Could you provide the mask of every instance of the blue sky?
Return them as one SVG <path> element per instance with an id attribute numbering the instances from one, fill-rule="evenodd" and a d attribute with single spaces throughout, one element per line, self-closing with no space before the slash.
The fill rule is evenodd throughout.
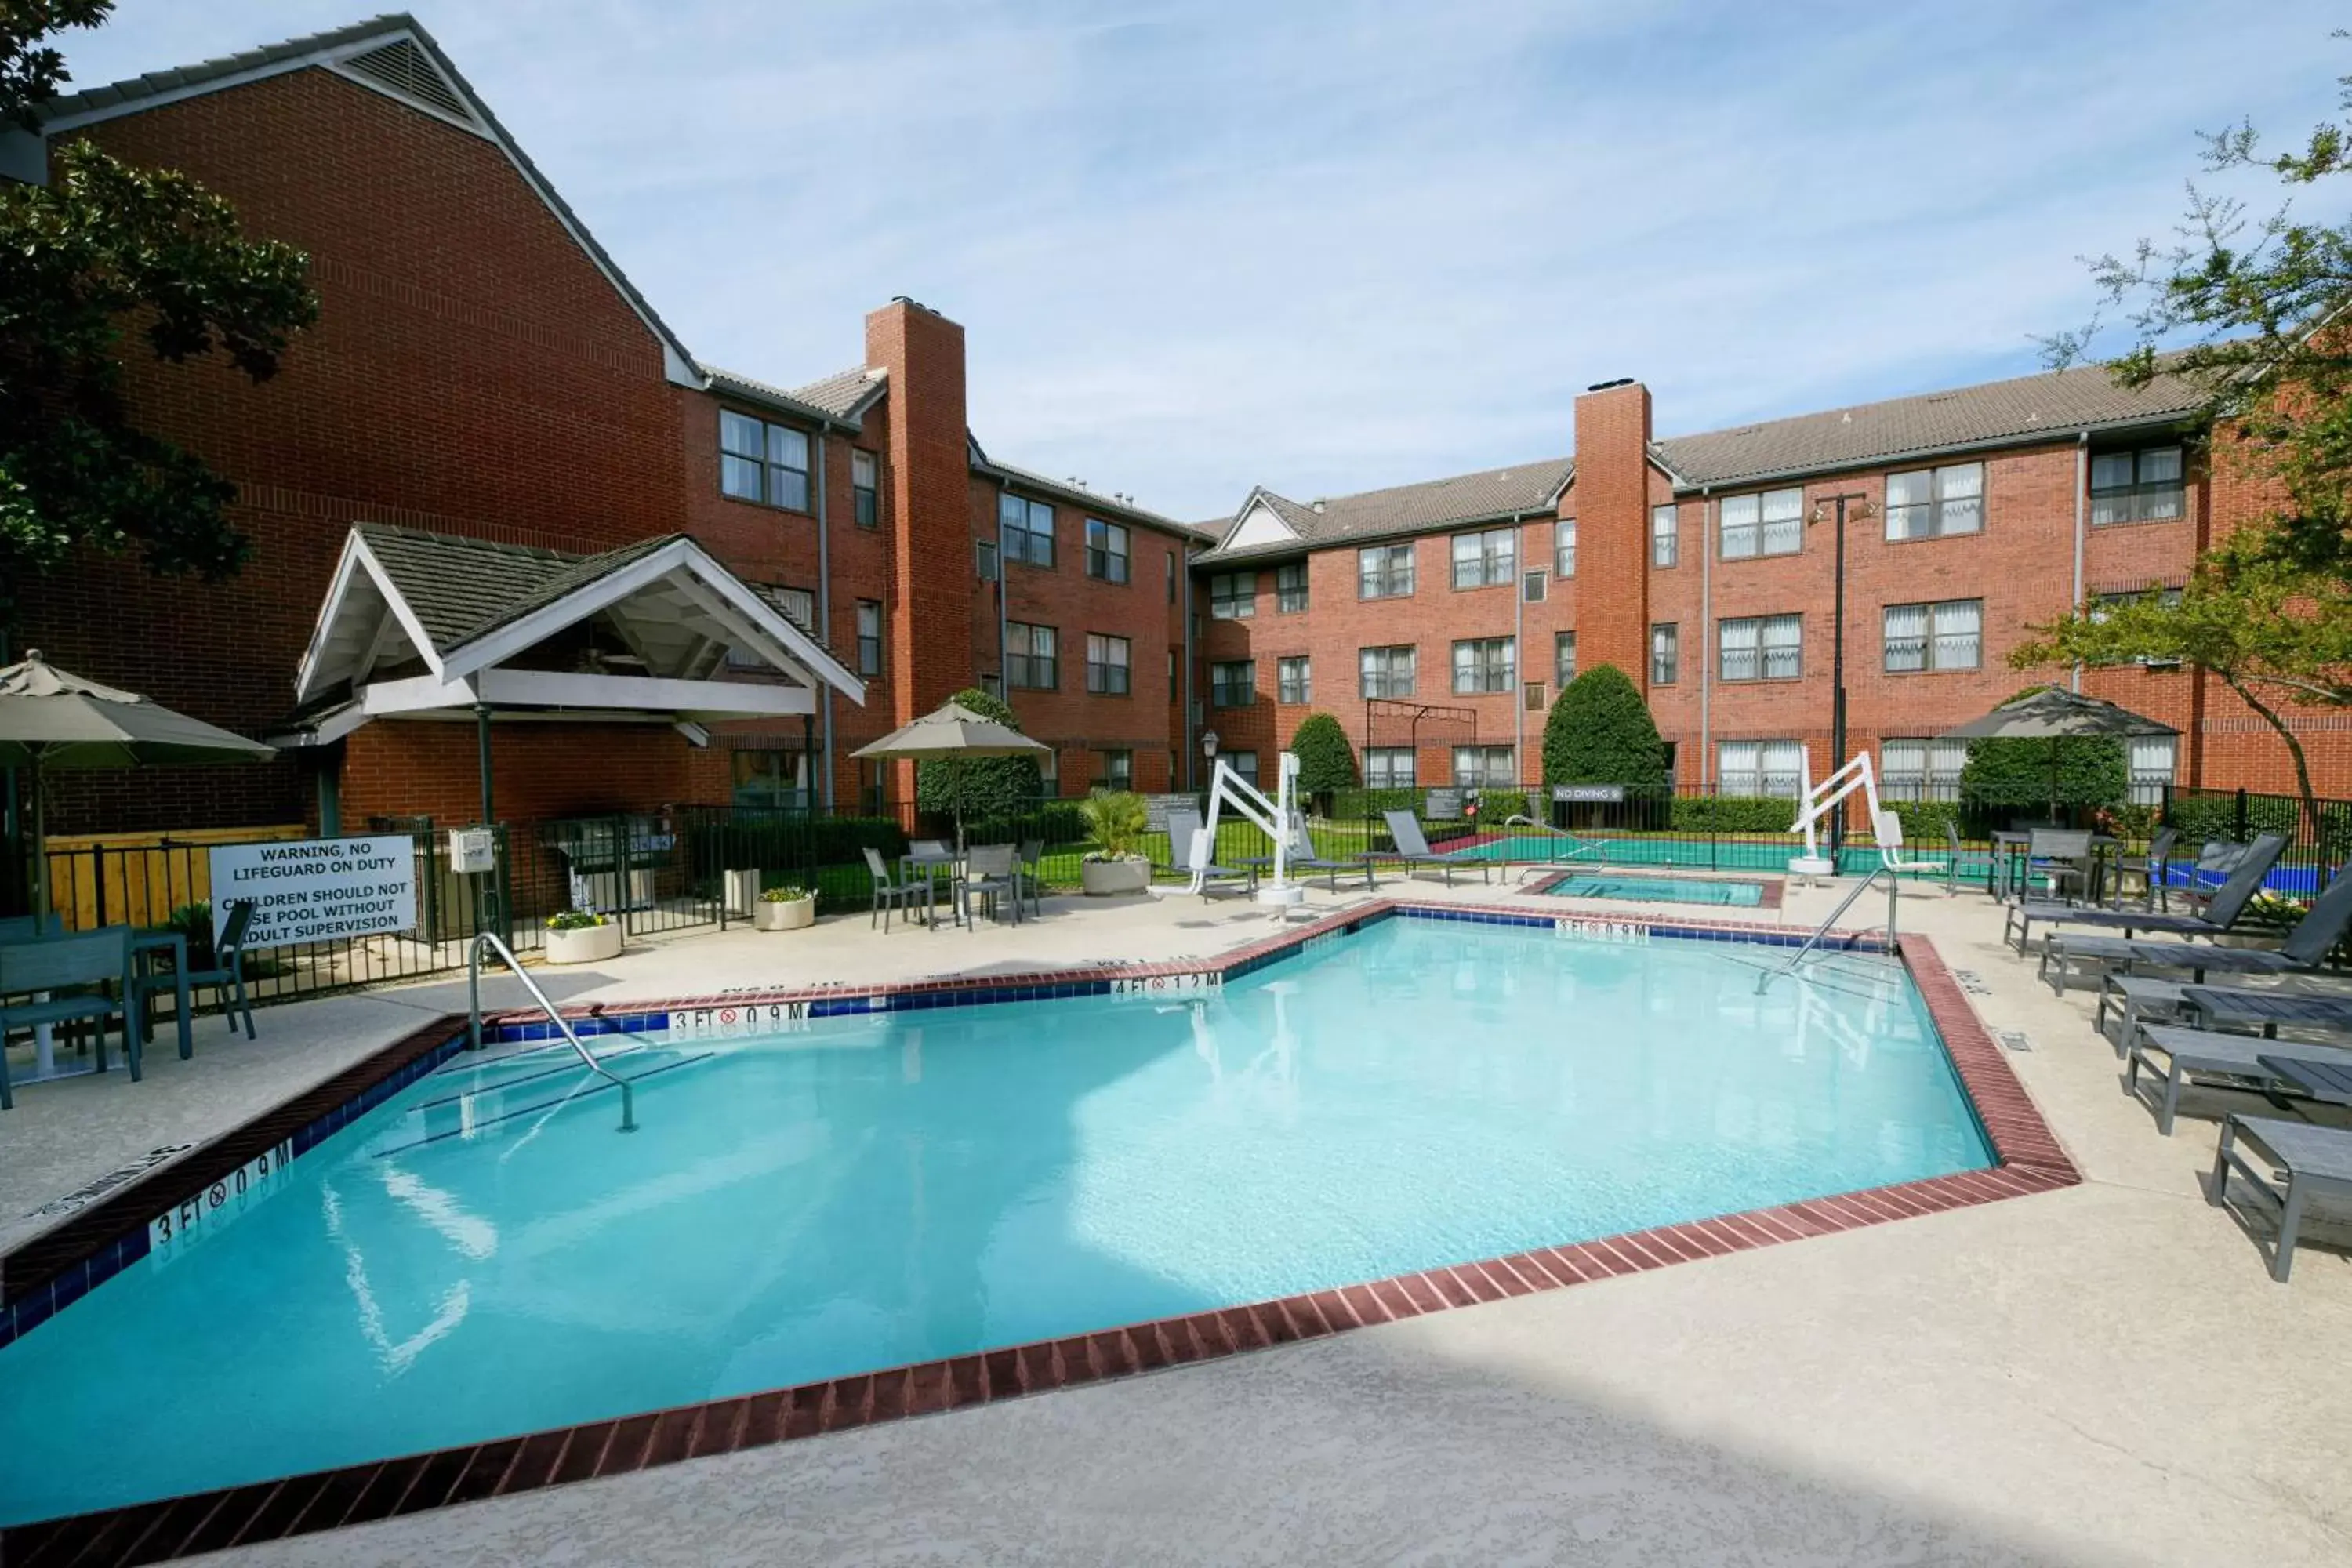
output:
<path id="1" fill-rule="evenodd" d="M 2168 231 L 2196 160 L 2195 132 L 2248 114 L 2282 143 L 2329 112 L 2352 45 L 2329 39 L 2338 8 L 2315 3 L 1633 4 L 1013 4 L 775 5 L 746 0 L 419 0 L 415 13 L 698 356 L 790 385 L 858 362 L 865 310 L 907 293 L 966 325 L 973 426 L 993 454 L 1192 520 L 1229 514 L 1253 482 L 1309 499 L 1566 453 L 1578 389 L 1622 374 L 1649 383 L 1664 435 L 2035 370 L 2037 335 L 2077 323 L 2092 300 L 2078 257 Z M 364 0 L 125 0 L 107 29 L 65 41 L 82 87 L 342 24 L 378 7 Z"/>

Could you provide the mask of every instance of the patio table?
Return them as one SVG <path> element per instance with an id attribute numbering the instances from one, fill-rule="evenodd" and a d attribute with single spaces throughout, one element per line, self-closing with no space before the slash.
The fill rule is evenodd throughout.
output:
<path id="1" fill-rule="evenodd" d="M 919 872 L 926 882 L 928 894 L 923 909 L 924 923 L 928 926 L 936 926 L 936 904 L 939 873 L 945 870 L 951 884 L 956 870 L 961 864 L 962 857 L 951 850 L 931 852 L 911 851 L 901 856 L 899 861 L 902 880 Z"/>

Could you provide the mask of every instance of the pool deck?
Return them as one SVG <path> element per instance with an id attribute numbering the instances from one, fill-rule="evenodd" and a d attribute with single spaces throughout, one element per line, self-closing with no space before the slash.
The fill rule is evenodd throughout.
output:
<path id="1" fill-rule="evenodd" d="M 2290 1287 L 2273 1285 L 2247 1234 L 2201 1197 L 2221 1098 L 2194 1099 L 2172 1139 L 2119 1091 L 2116 1058 L 2089 1027 L 2090 994 L 2054 998 L 1998 940 L 1999 912 L 1982 895 L 1920 889 L 1902 899 L 1905 927 L 1931 936 L 1990 1028 L 2022 1030 L 2032 1047 L 2007 1058 L 2084 1178 L 2081 1185 L 1464 1308 L 1230 1359 L 294 1539 L 234 1554 L 238 1563 L 1168 1563 L 1688 1561 L 2158 1563 L 2216 1557 L 2291 1563 L 2352 1561 L 2352 1256 L 2305 1245 Z M 55 1221 L 28 1212 L 156 1148 L 210 1136 L 463 1004 L 463 985 L 444 983 L 264 1010 L 257 1043 L 203 1019 L 194 1062 L 158 1052 L 142 1086 L 115 1076 L 29 1088 L 0 1120 L 0 1250 Z M 862 915 L 783 936 L 742 931 L 649 942 L 609 964 L 540 973 L 561 1001 L 648 999 L 732 988 L 1063 970 L 1074 964 L 1210 956 L 1267 935 L 1264 912 L 1239 901 L 1167 897 L 1113 904 L 1049 900 L 1046 920 L 1016 929 L 869 933 Z M 1380 894 L 1625 918 L 1642 906 L 1517 895 L 1460 879 L 1384 882 Z M 1655 908 L 1659 920 L 1726 918 L 1808 930 L 1836 894 L 1791 885 L 1781 910 Z"/>

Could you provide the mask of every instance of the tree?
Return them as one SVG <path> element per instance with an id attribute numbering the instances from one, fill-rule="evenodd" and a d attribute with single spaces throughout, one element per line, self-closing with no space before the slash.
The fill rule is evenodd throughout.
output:
<path id="1" fill-rule="evenodd" d="M 1642 696 L 1628 676 L 1613 666 L 1601 663 L 1582 672 L 1560 690 L 1547 721 L 1543 740 L 1543 777 L 1546 784 L 1601 783 L 1622 784 L 1630 791 L 1662 795 L 1668 786 L 1664 742 Z"/>
<path id="2" fill-rule="evenodd" d="M 0 186 L 0 620 L 14 610 L 14 589 L 84 547 L 138 554 L 152 571 L 218 579 L 234 574 L 250 555 L 250 544 L 225 515 L 236 489 L 193 454 L 134 424 L 121 385 L 125 333 L 136 328 L 155 357 L 175 364 L 218 351 L 255 383 L 273 376 L 293 334 L 315 322 L 318 304 L 307 283 L 308 257 L 285 244 L 245 239 L 228 204 L 179 173 L 132 168 L 82 141 L 56 148 L 49 184 Z M 111 10 L 111 0 L 0 0 L 0 123 L 37 130 L 39 106 L 68 78 L 56 51 L 38 42 L 59 27 L 94 25 Z"/>
<path id="3" fill-rule="evenodd" d="M 1311 796 L 1324 796 L 1333 792 L 1356 786 L 1360 778 L 1357 761 L 1342 727 L 1334 716 L 1318 710 L 1308 714 L 1297 726 L 1288 749 L 1299 759 L 1298 790 Z"/>
<path id="4" fill-rule="evenodd" d="M 918 805 L 921 810 L 970 822 L 1017 816 L 1034 808 L 1042 793 L 1042 775 L 1033 756 L 953 758 L 918 764 Z M 1020 724 L 1011 707 L 1000 699 L 974 688 L 956 692 L 951 700 L 983 717 L 1021 733 Z"/>

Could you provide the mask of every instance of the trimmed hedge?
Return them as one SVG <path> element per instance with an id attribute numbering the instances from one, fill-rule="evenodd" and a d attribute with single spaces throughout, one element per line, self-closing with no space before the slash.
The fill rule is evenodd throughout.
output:
<path id="1" fill-rule="evenodd" d="M 1760 797 L 1720 796 L 1675 797 L 1671 806 L 1671 828 L 1679 831 L 1788 833 L 1796 815 L 1797 804 L 1793 799 L 1775 796 Z"/>

